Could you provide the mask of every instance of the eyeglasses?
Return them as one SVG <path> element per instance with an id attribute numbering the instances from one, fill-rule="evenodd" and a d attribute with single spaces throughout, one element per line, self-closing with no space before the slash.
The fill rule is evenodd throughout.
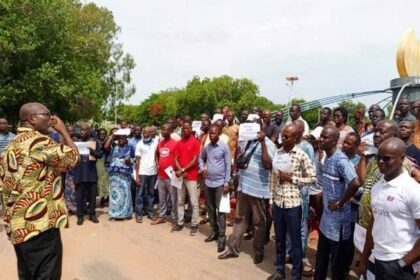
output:
<path id="1" fill-rule="evenodd" d="M 380 155 L 377 156 L 377 160 L 379 163 L 382 159 L 383 162 L 389 162 L 390 160 L 394 158 L 395 157 L 387 156 L 378 156 Z"/>

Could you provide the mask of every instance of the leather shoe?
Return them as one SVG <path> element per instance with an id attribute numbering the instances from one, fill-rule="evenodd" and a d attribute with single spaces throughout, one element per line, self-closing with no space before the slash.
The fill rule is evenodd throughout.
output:
<path id="1" fill-rule="evenodd" d="M 142 223 L 143 221 L 142 220 L 142 216 L 136 216 L 136 222 L 138 223 Z"/>
<path id="2" fill-rule="evenodd" d="M 218 256 L 218 259 L 223 260 L 231 258 L 236 258 L 239 256 L 237 255 L 233 252 L 231 250 L 227 250 L 226 252 Z"/>
<path id="3" fill-rule="evenodd" d="M 77 225 L 82 225 L 84 220 L 83 221 L 83 217 L 78 217 L 77 221 Z"/>
<path id="4" fill-rule="evenodd" d="M 160 217 L 155 220 L 151 222 L 151 225 L 157 225 L 159 224 L 166 223 L 166 219 L 164 217 Z"/>
<path id="5" fill-rule="evenodd" d="M 225 249 L 225 242 L 219 242 L 217 252 L 220 253 L 224 251 Z"/>
<path id="6" fill-rule="evenodd" d="M 89 220 L 93 222 L 94 223 L 99 223 L 99 221 L 96 216 L 93 216 L 93 215 L 89 217 Z"/>
<path id="7" fill-rule="evenodd" d="M 280 273 L 281 272 L 276 271 L 276 272 L 267 278 L 267 280 L 281 280 L 286 279 L 285 275 Z"/>
<path id="8" fill-rule="evenodd" d="M 253 262 L 254 264 L 258 264 L 262 262 L 264 258 L 264 255 L 262 254 L 257 254 L 259 255 L 255 255 Z"/>
<path id="9" fill-rule="evenodd" d="M 204 241 L 204 242 L 208 243 L 206 242 L 211 242 L 218 239 L 218 235 L 214 233 L 211 233 L 210 236 L 208 236 Z"/>
<path id="10" fill-rule="evenodd" d="M 245 240 L 249 240 L 253 239 L 253 235 L 251 233 L 247 233 L 244 237 L 243 239 Z"/>

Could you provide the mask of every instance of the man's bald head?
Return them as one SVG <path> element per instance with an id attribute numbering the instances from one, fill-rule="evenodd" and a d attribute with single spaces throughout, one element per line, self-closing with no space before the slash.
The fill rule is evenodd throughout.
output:
<path id="1" fill-rule="evenodd" d="M 294 122 L 293 120 L 293 125 L 294 123 L 297 127 L 299 131 L 303 133 L 305 129 L 305 126 L 303 121 L 301 120 L 295 120 Z"/>
<path id="2" fill-rule="evenodd" d="M 340 133 L 338 129 L 337 128 L 333 126 L 327 125 L 323 130 L 326 134 L 331 136 L 333 139 L 338 141 L 340 137 Z"/>
<path id="3" fill-rule="evenodd" d="M 406 145 L 404 141 L 403 141 L 399 138 L 395 137 L 391 137 L 383 141 L 379 147 L 379 151 L 383 151 L 385 153 L 383 154 L 391 155 L 396 157 L 398 156 L 405 155 L 406 151 Z"/>
<path id="4" fill-rule="evenodd" d="M 47 112 L 48 110 L 43 104 L 34 102 L 32 103 L 27 103 L 23 105 L 20 109 L 19 114 L 20 121 L 27 121 L 27 119 L 32 115 L 41 112 Z"/>

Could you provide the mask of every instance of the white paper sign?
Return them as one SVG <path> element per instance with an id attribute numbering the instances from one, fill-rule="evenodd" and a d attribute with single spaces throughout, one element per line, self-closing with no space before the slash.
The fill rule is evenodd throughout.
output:
<path id="1" fill-rule="evenodd" d="M 273 159 L 273 169 L 275 170 L 279 170 L 286 173 L 292 173 L 293 171 L 292 167 L 291 158 L 289 154 L 287 153 L 281 153 L 283 154 L 276 153 Z"/>
<path id="2" fill-rule="evenodd" d="M 260 130 L 260 125 L 256 123 L 242 123 L 244 124 L 240 124 L 239 131 L 238 140 L 241 141 L 246 141 L 253 140 L 257 139 L 257 135 Z"/>
<path id="3" fill-rule="evenodd" d="M 90 153 L 88 146 L 88 142 L 74 142 L 78 149 L 80 155 L 89 155 Z"/>
<path id="4" fill-rule="evenodd" d="M 224 115 L 222 114 L 216 114 L 213 116 L 212 123 L 214 123 L 218 120 L 222 120 L 224 119 Z"/>
<path id="5" fill-rule="evenodd" d="M 224 213 L 230 213 L 230 196 L 228 192 L 226 195 L 222 195 L 222 196 L 219 207 L 219 212 Z"/>
<path id="6" fill-rule="evenodd" d="M 123 136 L 127 136 L 131 134 L 131 130 L 130 128 L 126 128 L 124 129 L 118 129 L 114 134 L 114 135 Z"/>
<path id="7" fill-rule="evenodd" d="M 377 154 L 378 150 L 374 145 L 374 143 L 373 139 L 374 133 L 372 133 L 370 134 L 365 136 L 361 138 L 361 142 L 363 143 L 367 143 L 368 147 L 367 152 L 366 150 L 365 155 L 372 155 Z"/>
<path id="8" fill-rule="evenodd" d="M 310 135 L 314 136 L 314 138 L 318 140 L 320 137 L 321 133 L 323 129 L 324 128 L 319 126 L 315 128 L 310 134 Z"/>
<path id="9" fill-rule="evenodd" d="M 181 175 L 181 177 L 177 177 L 175 172 L 172 166 L 169 166 L 169 167 L 165 169 L 165 173 L 167 174 L 171 181 L 171 185 L 179 189 L 183 188 L 182 187 L 183 179 Z"/>
<path id="10" fill-rule="evenodd" d="M 251 121 L 252 123 L 255 119 L 259 119 L 261 117 L 257 114 L 249 114 L 247 118 L 247 121 Z"/>
<path id="11" fill-rule="evenodd" d="M 192 131 L 199 132 L 200 132 L 202 124 L 202 122 L 200 121 L 193 121 L 192 124 Z"/>

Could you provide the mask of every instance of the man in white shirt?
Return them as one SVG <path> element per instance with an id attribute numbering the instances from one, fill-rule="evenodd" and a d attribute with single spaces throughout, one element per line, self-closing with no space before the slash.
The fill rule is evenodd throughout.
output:
<path id="1" fill-rule="evenodd" d="M 303 136 L 309 136 L 309 126 L 305 120 L 301 117 L 301 109 L 300 105 L 296 104 L 296 105 L 291 106 L 289 110 L 289 115 L 290 117 L 286 123 L 287 124 L 289 124 L 297 120 L 299 120 L 303 121 L 304 125 L 304 132 Z"/>
<path id="2" fill-rule="evenodd" d="M 415 274 L 419 269 L 420 249 L 420 185 L 406 172 L 402 170 L 403 161 L 405 157 L 406 145 L 401 139 L 393 137 L 386 140 L 379 146 L 378 157 L 378 167 L 383 176 L 380 181 L 375 184 L 371 191 L 371 207 L 373 215 L 369 224 L 366 237 L 366 241 L 359 268 L 361 274 L 365 275 L 367 262 L 371 252 L 375 260 L 375 276 L 377 280 L 400 279 L 415 279 Z"/>
<path id="3" fill-rule="evenodd" d="M 135 178 L 137 187 L 136 191 L 135 206 L 136 222 L 141 223 L 142 219 L 144 209 L 149 219 L 154 219 L 153 214 L 153 206 L 155 198 L 155 186 L 157 178 L 156 147 L 157 149 L 158 141 L 153 140 L 151 136 L 152 131 L 150 127 L 145 127 L 143 130 L 143 136 L 140 142 L 136 146 L 136 151 L 135 153 L 136 159 Z"/>

